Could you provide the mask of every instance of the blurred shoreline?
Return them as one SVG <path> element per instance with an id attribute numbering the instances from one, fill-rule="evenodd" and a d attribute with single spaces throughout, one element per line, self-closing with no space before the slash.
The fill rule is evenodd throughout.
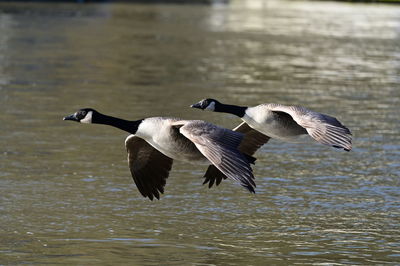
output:
<path id="1" fill-rule="evenodd" d="M 0 0 L 0 3 L 33 3 L 37 2 L 52 3 L 50 2 L 59 3 L 130 3 L 153 4 L 202 4 L 206 5 L 215 4 L 228 4 L 232 1 L 228 0 Z M 310 2 L 337 2 L 360 3 L 379 3 L 396 4 L 400 4 L 400 0 L 310 0 Z"/>

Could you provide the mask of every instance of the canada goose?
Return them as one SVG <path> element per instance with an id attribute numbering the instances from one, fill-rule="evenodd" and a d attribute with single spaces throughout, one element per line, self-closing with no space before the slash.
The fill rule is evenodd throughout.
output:
<path id="1" fill-rule="evenodd" d="M 141 194 L 151 200 L 155 197 L 159 199 L 159 192 L 163 193 L 165 184 L 174 159 L 191 163 L 210 165 L 207 172 L 215 173 L 222 172 L 222 175 L 237 181 L 250 191 L 254 193 L 255 184 L 250 163 L 254 163 L 255 158 L 241 153 L 238 148 L 242 141 L 243 134 L 199 120 L 181 120 L 176 118 L 154 117 L 130 121 L 102 114 L 91 108 L 79 109 L 75 114 L 64 117 L 64 119 L 83 123 L 103 124 L 112 126 L 131 133 L 125 140 L 125 144 L 128 154 L 129 167 L 134 181 Z"/>
<path id="2" fill-rule="evenodd" d="M 342 148 L 347 151 L 352 150 L 352 139 L 350 130 L 339 122 L 336 118 L 327 115 L 312 111 L 303 107 L 297 106 L 287 106 L 279 104 L 269 103 L 251 107 L 240 106 L 223 104 L 214 99 L 204 99 L 190 107 L 209 111 L 230 113 L 239 117 L 252 128 L 270 137 L 280 139 L 286 141 L 292 141 L 301 135 L 307 134 L 320 143 L 337 148 Z"/>
<path id="3" fill-rule="evenodd" d="M 240 124 L 240 125 L 233 129 L 233 131 L 242 133 L 244 135 L 243 139 L 238 148 L 240 152 L 246 155 L 246 156 L 250 156 L 254 154 L 260 147 L 267 143 L 270 138 L 256 130 L 252 129 L 252 128 L 244 122 Z M 205 178 L 203 185 L 207 183 L 210 189 L 214 183 L 218 186 L 222 180 L 227 178 L 223 173 L 216 168 L 210 166 L 204 176 Z"/>

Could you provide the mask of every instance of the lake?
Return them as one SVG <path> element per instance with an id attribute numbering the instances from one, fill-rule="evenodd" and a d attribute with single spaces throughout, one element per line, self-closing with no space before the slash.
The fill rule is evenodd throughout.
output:
<path id="1" fill-rule="evenodd" d="M 399 121 L 400 87 L 400 5 L 391 5 L 271 0 L 267 1 L 232 1 L 227 4 L 199 5 L 104 3 L 90 4 L 0 3 L 0 264 L 159 265 L 275 265 L 296 264 L 335 265 L 400 264 L 400 125 Z M 103 113 L 131 120 L 154 116 L 172 116 L 187 119 L 202 119 L 231 129 L 241 121 L 232 115 L 199 111 L 188 106 L 204 98 L 215 98 L 227 103 L 251 106 L 267 102 L 304 106 L 336 117 L 351 129 L 354 138 L 352 151 L 347 152 L 316 144 L 308 145 L 272 140 L 256 153 L 257 161 L 253 168 L 257 184 L 255 196 L 228 179 L 212 189 L 201 185 L 206 167 L 175 161 L 161 200 L 151 201 L 141 196 L 134 184 L 127 165 L 124 143 L 127 133 L 103 125 L 85 125 L 62 121 L 63 117 L 85 107 L 94 108 Z"/>

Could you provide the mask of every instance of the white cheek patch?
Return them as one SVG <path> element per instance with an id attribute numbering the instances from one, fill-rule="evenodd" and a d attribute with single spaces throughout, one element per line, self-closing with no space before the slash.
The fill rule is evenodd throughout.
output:
<path id="1" fill-rule="evenodd" d="M 91 111 L 89 111 L 84 118 L 80 120 L 80 123 L 92 123 L 92 116 L 93 112 Z"/>
<path id="2" fill-rule="evenodd" d="M 215 102 L 211 102 L 205 109 L 205 110 L 210 111 L 214 111 L 215 109 Z"/>

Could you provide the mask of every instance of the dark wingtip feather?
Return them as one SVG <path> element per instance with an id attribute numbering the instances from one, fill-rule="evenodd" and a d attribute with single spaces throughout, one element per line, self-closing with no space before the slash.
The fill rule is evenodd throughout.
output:
<path id="1" fill-rule="evenodd" d="M 332 145 L 332 147 L 339 149 L 343 149 L 343 150 L 348 152 L 352 149 L 350 147 L 350 149 L 342 147 L 343 146 Z"/>
<path id="2" fill-rule="evenodd" d="M 211 188 L 213 186 L 215 179 L 211 179 L 210 178 L 208 187 Z"/>
<path id="3" fill-rule="evenodd" d="M 251 193 L 255 194 L 255 190 L 253 186 L 249 185 L 243 185 L 243 187 L 244 187 Z"/>
<path id="4" fill-rule="evenodd" d="M 222 178 L 223 177 L 219 176 L 215 178 L 217 179 L 216 180 L 215 185 L 217 186 L 221 183 L 222 179 Z"/>
<path id="5" fill-rule="evenodd" d="M 155 190 L 154 195 L 157 199 L 158 201 L 160 198 L 160 196 L 157 190 L 156 192 Z"/>
<path id="6" fill-rule="evenodd" d="M 204 179 L 203 185 L 209 183 L 209 188 L 211 188 L 214 184 L 215 183 L 217 187 L 220 184 L 223 179 L 226 179 L 226 176 L 221 172 L 213 165 L 210 165 L 207 170 L 204 176 L 205 180 Z"/>
<path id="7" fill-rule="evenodd" d="M 243 153 L 242 153 L 247 160 L 250 164 L 255 164 L 255 161 L 258 160 L 254 157 L 250 155 Z"/>

